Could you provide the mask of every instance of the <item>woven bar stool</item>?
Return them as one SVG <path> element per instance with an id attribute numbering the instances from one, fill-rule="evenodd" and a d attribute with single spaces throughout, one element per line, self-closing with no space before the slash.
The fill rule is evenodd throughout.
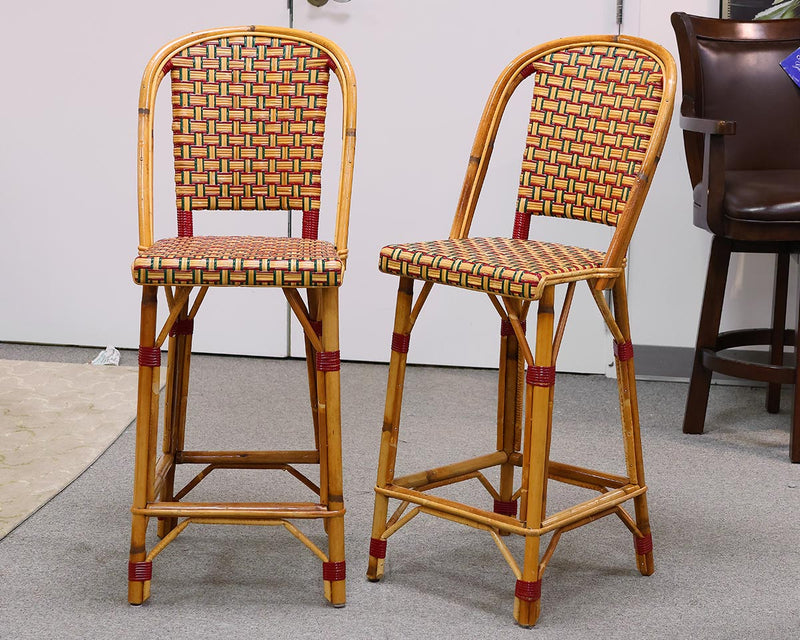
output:
<path id="1" fill-rule="evenodd" d="M 528 50 L 509 64 L 495 84 L 481 119 L 449 239 L 389 245 L 380 251 L 380 270 L 400 277 L 378 470 L 368 578 L 375 581 L 383 577 L 388 538 L 421 512 L 489 532 L 516 576 L 514 618 L 523 626 L 533 626 L 539 615 L 542 576 L 562 533 L 607 515 L 616 514 L 633 534 L 637 566 L 643 575 L 653 573 L 652 545 L 639 432 L 633 360 L 624 275 L 626 251 L 667 135 L 677 72 L 670 54 L 658 45 L 633 37 L 594 36 L 559 40 Z M 485 294 L 499 314 L 501 327 L 496 450 L 476 458 L 401 476 L 395 476 L 404 377 L 411 330 L 436 282 Z M 585 280 L 614 339 L 626 469 L 621 475 L 551 461 L 549 453 L 556 360 L 575 286 Z M 469 237 L 469 229 L 502 115 L 513 91 L 532 75 L 534 88 L 512 237 Z M 607 252 L 528 239 L 532 215 L 554 216 L 575 221 L 599 222 L 616 228 Z M 480 480 L 494 500 L 492 511 L 435 495 L 436 488 L 472 479 Z M 546 498 L 548 479 L 598 491 L 599 495 L 548 516 Z M 520 568 L 501 536 L 514 533 L 525 538 L 524 560 Z M 538 303 L 535 343 L 531 346 L 526 338 L 526 317 L 533 302 Z M 554 308 L 555 287 L 566 285 L 565 301 L 556 327 Z M 482 471 L 499 466 L 499 487 L 490 484 Z M 540 556 L 540 537 L 552 533 L 547 550 Z M 414 280 L 425 281 L 414 302 Z M 633 517 L 621 505 L 633 499 Z M 611 289 L 613 312 L 604 297 Z M 390 498 L 400 504 L 389 514 Z"/>
<path id="2" fill-rule="evenodd" d="M 338 291 L 345 269 L 355 137 L 355 79 L 348 59 L 333 42 L 313 34 L 282 28 L 251 26 L 216 29 L 190 34 L 166 45 L 151 60 L 145 70 L 139 101 L 138 183 L 139 197 L 139 251 L 133 265 L 133 280 L 142 287 L 138 401 L 129 579 L 129 603 L 140 604 L 149 597 L 153 559 L 191 523 L 214 524 L 282 525 L 321 559 L 325 597 L 337 607 L 345 604 L 344 508 L 342 490 L 339 386 Z M 296 451 L 189 451 L 184 449 L 191 341 L 196 314 L 209 288 L 235 286 L 281 288 L 305 333 L 315 448 Z M 183 501 L 184 497 L 206 476 L 217 469 L 286 470 L 315 493 L 310 501 L 244 503 Z M 153 114 L 158 86 L 168 74 L 171 82 L 178 236 L 153 241 Z M 302 210 L 302 237 L 193 236 L 193 212 L 219 210 Z M 342 149 L 334 242 L 317 239 L 321 187 L 320 180 L 329 76 L 335 73 L 342 92 Z M 318 548 L 291 520 L 323 519 L 328 537 L 328 553 Z M 162 345 L 168 339 L 167 376 L 163 425 L 159 428 L 159 371 Z M 177 465 L 203 465 L 200 471 L 180 491 L 174 486 Z M 160 542 L 147 552 L 146 533 L 149 520 L 157 517 Z M 157 328 L 157 293 L 163 289 L 169 313 L 162 328 Z M 319 484 L 294 468 L 299 464 L 319 465 Z M 162 434 L 162 453 L 156 452 L 159 430 Z M 305 301 L 298 289 L 307 290 Z"/>

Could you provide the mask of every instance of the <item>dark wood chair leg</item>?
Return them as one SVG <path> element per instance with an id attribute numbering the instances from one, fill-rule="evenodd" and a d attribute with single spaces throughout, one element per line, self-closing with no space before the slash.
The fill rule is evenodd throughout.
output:
<path id="1" fill-rule="evenodd" d="M 704 296 L 702 306 L 692 373 L 690 382 L 683 427 L 683 432 L 697 434 L 703 432 L 712 372 L 703 365 L 703 349 L 715 347 L 718 337 L 731 252 L 731 245 L 728 240 L 715 236 L 712 242 Z"/>
<path id="2" fill-rule="evenodd" d="M 795 378 L 794 401 L 790 431 L 790 459 L 792 463 L 800 463 L 800 309 L 799 307 L 797 325 L 795 333 Z"/>
<path id="3" fill-rule="evenodd" d="M 778 253 L 776 257 L 775 284 L 773 306 L 771 342 L 770 349 L 770 364 L 782 366 L 784 357 L 784 336 L 788 291 L 789 253 Z M 780 397 L 781 385 L 777 383 L 769 383 L 766 398 L 766 408 L 769 413 L 778 413 L 780 409 Z"/>

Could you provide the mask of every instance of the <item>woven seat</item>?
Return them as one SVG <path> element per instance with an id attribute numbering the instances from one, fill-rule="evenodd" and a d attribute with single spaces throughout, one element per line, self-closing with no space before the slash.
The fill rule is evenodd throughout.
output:
<path id="1" fill-rule="evenodd" d="M 562 533 L 607 515 L 616 514 L 633 535 L 637 567 L 645 576 L 653 572 L 653 556 L 639 428 L 625 277 L 625 255 L 670 124 L 676 72 L 671 56 L 660 46 L 639 38 L 598 36 L 549 42 L 524 53 L 509 64 L 495 84 L 480 121 L 449 239 L 391 244 L 380 250 L 379 270 L 399 278 L 383 428 L 381 438 L 367 578 L 377 582 L 385 573 L 389 537 L 424 513 L 489 532 L 514 573 L 514 617 L 522 626 L 532 626 L 539 617 L 543 574 Z M 501 320 L 496 449 L 476 457 L 402 475 L 395 473 L 401 444 L 406 465 L 413 458 L 400 434 L 405 372 L 413 327 L 423 314 L 425 302 L 440 283 L 487 297 Z M 580 467 L 550 460 L 556 360 L 577 283 L 586 282 L 613 339 L 625 462 L 624 473 L 599 472 L 595 463 Z M 534 86 L 515 209 L 509 237 L 469 237 L 470 228 L 504 110 L 512 94 L 528 78 Z M 562 219 L 565 232 L 582 222 L 602 224 L 615 229 L 606 251 L 530 239 L 537 215 Z M 595 496 L 555 513 L 546 512 L 549 480 L 599 492 Z M 457 486 L 438 496 L 440 487 L 478 480 L 490 498 L 483 505 L 458 497 Z M 519 563 L 501 537 L 512 534 L 525 537 L 523 562 Z M 453 417 L 478 447 L 480 429 L 460 416 Z M 527 342 L 529 309 L 536 308 L 535 343 Z M 566 288 L 557 326 L 554 305 L 556 287 Z M 451 334 L 452 324 L 469 320 L 449 313 L 444 333 Z M 433 433 L 424 451 L 426 459 L 437 446 Z M 540 537 L 552 534 L 547 549 L 540 556 Z M 596 400 L 588 398 L 587 416 L 594 414 Z M 494 483 L 483 473 L 489 469 L 496 471 Z M 633 515 L 622 505 L 633 500 Z M 613 311 L 604 295 L 610 289 Z"/>
<path id="2" fill-rule="evenodd" d="M 284 238 L 231 236 L 227 237 L 196 237 L 163 239 L 143 250 L 133 264 L 134 281 L 139 284 L 224 286 L 229 285 L 293 287 L 340 286 L 343 275 L 343 263 L 331 242 L 298 238 Z"/>
<path id="3" fill-rule="evenodd" d="M 149 599 L 154 559 L 190 524 L 233 524 L 283 527 L 322 561 L 321 581 L 325 598 L 337 607 L 345 604 L 344 514 L 339 392 L 338 293 L 345 270 L 355 138 L 355 79 L 348 59 L 333 42 L 316 35 L 290 29 L 251 26 L 216 29 L 187 35 L 164 46 L 146 66 L 139 99 L 139 243 L 132 269 L 133 281 L 142 287 L 138 399 L 128 600 L 137 605 Z M 304 333 L 308 373 L 310 409 L 307 447 L 299 450 L 186 450 L 186 433 L 195 426 L 187 419 L 192 339 L 195 326 L 201 327 L 200 307 L 211 288 L 241 287 L 280 288 Z M 154 111 L 159 84 L 166 78 L 171 92 L 175 195 L 175 236 L 154 241 L 153 172 Z M 236 473 L 243 470 L 284 471 L 297 480 L 297 493 L 284 501 L 241 502 L 214 500 L 199 502 L 186 497 L 211 473 Z M 342 142 L 333 239 L 318 239 L 322 183 L 322 165 L 329 81 L 335 75 L 342 93 Z M 195 215 L 216 216 L 220 225 L 236 211 L 258 218 L 273 210 L 302 212 L 302 237 L 194 235 Z M 327 551 L 320 548 L 294 521 L 321 520 L 327 537 Z M 168 343 L 163 419 L 159 418 L 159 372 L 164 342 Z M 169 313 L 159 331 L 158 298 L 162 292 Z M 155 519 L 160 543 L 148 546 L 148 524 Z M 291 388 L 266 389 L 264 406 L 269 409 L 269 393 L 292 394 Z M 264 435 L 261 423 L 252 429 L 255 440 Z M 287 317 L 281 312 L 277 325 L 283 330 Z M 233 318 L 229 330 L 241 330 Z"/>
<path id="4" fill-rule="evenodd" d="M 564 275 L 570 280 L 586 279 L 595 276 L 604 263 L 604 253 L 561 244 L 503 238 L 463 238 L 385 246 L 380 253 L 380 270 L 386 273 L 502 295 L 537 300 L 546 284 L 556 282 Z"/>

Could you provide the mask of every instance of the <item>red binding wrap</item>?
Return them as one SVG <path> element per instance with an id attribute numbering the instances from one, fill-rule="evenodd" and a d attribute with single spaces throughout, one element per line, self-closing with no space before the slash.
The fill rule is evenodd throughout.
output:
<path id="1" fill-rule="evenodd" d="M 177 211 L 177 217 L 178 237 L 193 237 L 193 216 L 192 211 Z"/>
<path id="2" fill-rule="evenodd" d="M 128 580 L 134 582 L 143 582 L 151 580 L 152 576 L 152 561 L 145 561 L 141 562 L 128 562 Z"/>
<path id="3" fill-rule="evenodd" d="M 386 557 L 387 540 L 381 539 L 371 538 L 370 541 L 369 554 L 370 556 L 378 559 L 382 559 Z"/>
<path id="4" fill-rule="evenodd" d="M 310 321 L 310 324 L 315 334 L 320 337 L 322 336 L 322 322 L 320 321 Z"/>
<path id="5" fill-rule="evenodd" d="M 160 349 L 153 347 L 148 347 L 140 346 L 138 354 L 138 365 L 144 367 L 161 367 L 161 353 Z"/>
<path id="6" fill-rule="evenodd" d="M 555 367 L 532 366 L 527 368 L 526 380 L 527 384 L 542 387 L 549 387 L 554 385 L 555 381 Z"/>
<path id="7" fill-rule="evenodd" d="M 635 550 L 637 555 L 645 555 L 653 550 L 652 534 L 648 534 L 640 538 L 635 536 L 634 535 L 634 540 Z"/>
<path id="8" fill-rule="evenodd" d="M 316 370 L 318 371 L 325 372 L 340 371 L 340 351 L 325 352 L 318 352 L 316 355 Z"/>
<path id="9" fill-rule="evenodd" d="M 620 361 L 624 361 L 632 359 L 634 354 L 632 342 L 629 341 L 621 343 L 614 342 L 614 353 L 616 358 Z"/>
<path id="10" fill-rule="evenodd" d="M 402 353 L 408 353 L 409 349 L 410 341 L 410 334 L 406 334 L 406 335 L 395 332 L 393 332 L 392 337 L 391 350 L 395 352 Z"/>
<path id="11" fill-rule="evenodd" d="M 503 501 L 495 499 L 494 504 L 493 511 L 498 514 L 513 517 L 517 517 L 518 507 L 517 500 L 507 501 Z"/>
<path id="12" fill-rule="evenodd" d="M 513 325 L 511 323 L 509 319 L 505 318 L 501 320 L 501 330 L 500 334 L 502 338 L 503 337 L 514 335 Z M 527 332 L 526 331 L 526 321 L 522 321 L 520 322 L 523 333 Z"/>
<path id="13" fill-rule="evenodd" d="M 534 602 L 539 600 L 541 596 L 541 579 L 534 582 L 530 582 L 521 580 L 516 580 L 515 595 L 518 599 L 529 602 Z"/>
<path id="14" fill-rule="evenodd" d="M 346 564 L 344 560 L 340 562 L 323 562 L 323 580 L 328 581 L 340 581 L 345 579 L 346 570 L 345 568 Z"/>
<path id="15" fill-rule="evenodd" d="M 319 211 L 304 211 L 302 221 L 302 237 L 305 239 L 318 239 L 319 219 Z"/>
<path id="16" fill-rule="evenodd" d="M 530 227 L 531 215 L 523 212 L 516 212 L 512 238 L 517 239 L 528 239 Z"/>
<path id="17" fill-rule="evenodd" d="M 169 333 L 170 336 L 172 337 L 180 335 L 193 335 L 193 330 L 194 322 L 193 318 L 185 318 L 175 322 Z"/>

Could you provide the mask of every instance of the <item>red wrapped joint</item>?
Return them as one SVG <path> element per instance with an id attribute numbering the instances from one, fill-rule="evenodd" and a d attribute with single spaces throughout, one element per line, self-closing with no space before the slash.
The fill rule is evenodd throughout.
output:
<path id="1" fill-rule="evenodd" d="M 325 352 L 318 352 L 316 355 L 316 370 L 318 371 L 325 372 L 340 371 L 340 351 Z"/>
<path id="2" fill-rule="evenodd" d="M 534 367 L 528 367 L 526 377 L 527 384 L 540 387 L 549 387 L 554 385 L 555 381 L 555 367 L 532 366 Z"/>
<path id="3" fill-rule="evenodd" d="M 498 514 L 513 517 L 517 516 L 518 509 L 517 500 L 507 501 L 503 501 L 494 499 L 494 504 L 493 511 Z"/>
<path id="4" fill-rule="evenodd" d="M 386 557 L 387 540 L 381 539 L 371 538 L 370 541 L 369 554 L 370 556 L 378 559 L 382 559 Z"/>
<path id="5" fill-rule="evenodd" d="M 534 582 L 530 582 L 521 580 L 517 580 L 515 590 L 515 595 L 518 599 L 529 602 L 534 602 L 540 600 L 541 594 L 541 579 Z"/>
<path id="6" fill-rule="evenodd" d="M 345 579 L 346 570 L 345 567 L 345 560 L 340 562 L 323 562 L 323 580 L 328 581 L 340 581 Z"/>
<path id="7" fill-rule="evenodd" d="M 635 550 L 637 555 L 645 555 L 653 550 L 652 534 L 648 534 L 642 537 L 638 537 L 634 536 L 634 540 Z"/>
<path id="8" fill-rule="evenodd" d="M 159 348 L 153 347 L 148 347 L 140 346 L 138 354 L 138 365 L 144 367 L 161 367 L 161 352 Z"/>
<path id="9" fill-rule="evenodd" d="M 169 333 L 170 336 L 172 337 L 180 335 L 192 335 L 193 333 L 194 320 L 191 318 L 187 318 L 175 322 Z"/>
<path id="10" fill-rule="evenodd" d="M 302 237 L 305 239 L 318 239 L 319 219 L 319 211 L 304 211 L 302 221 Z"/>
<path id="11" fill-rule="evenodd" d="M 628 342 L 620 343 L 614 342 L 614 353 L 616 358 L 620 361 L 624 361 L 632 359 L 634 354 L 633 351 L 633 346 L 631 342 L 627 341 Z"/>
<path id="12" fill-rule="evenodd" d="M 410 334 L 405 335 L 395 332 L 392 335 L 391 350 L 395 352 L 402 353 L 408 353 L 409 349 L 410 341 Z"/>
<path id="13" fill-rule="evenodd" d="M 531 215 L 526 213 L 516 212 L 512 238 L 515 239 L 528 239 L 530 227 Z"/>
<path id="14" fill-rule="evenodd" d="M 128 562 L 128 580 L 134 582 L 143 582 L 151 580 L 152 576 L 152 561 L 145 561 L 141 562 Z"/>
<path id="15" fill-rule="evenodd" d="M 193 216 L 192 211 L 177 211 L 177 219 L 178 237 L 193 237 Z"/>
<path id="16" fill-rule="evenodd" d="M 504 337 L 514 335 L 514 331 L 513 326 L 510 320 L 506 318 L 501 320 L 501 337 Z M 523 333 L 527 332 L 526 331 L 526 321 L 521 321 L 520 323 Z"/>

